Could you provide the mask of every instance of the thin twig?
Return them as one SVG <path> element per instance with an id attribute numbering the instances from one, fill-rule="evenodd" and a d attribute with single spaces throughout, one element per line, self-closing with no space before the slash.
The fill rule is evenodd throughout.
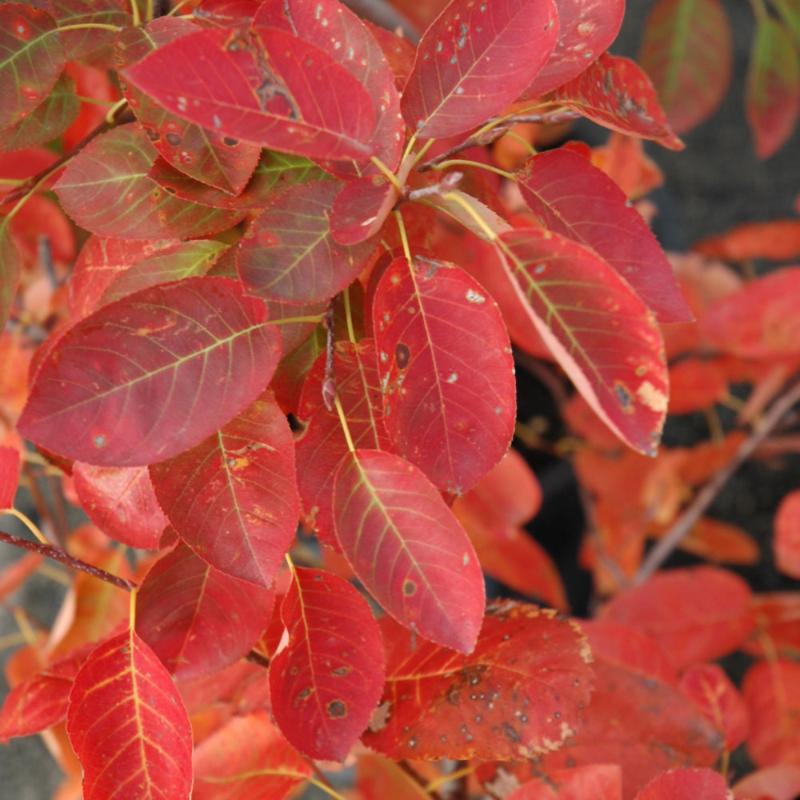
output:
<path id="1" fill-rule="evenodd" d="M 432 800 L 442 800 L 441 794 L 434 789 L 427 789 L 428 785 L 424 778 L 405 760 L 401 760 L 396 763 L 407 775 L 427 793 Z"/>
<path id="2" fill-rule="evenodd" d="M 742 443 L 733 459 L 708 482 L 697 494 L 692 502 L 664 536 L 656 544 L 644 560 L 634 579 L 635 584 L 643 583 L 656 571 L 679 545 L 712 503 L 731 477 L 769 435 L 800 400 L 800 380 L 795 380 L 773 404 L 754 428 L 749 437 Z"/>

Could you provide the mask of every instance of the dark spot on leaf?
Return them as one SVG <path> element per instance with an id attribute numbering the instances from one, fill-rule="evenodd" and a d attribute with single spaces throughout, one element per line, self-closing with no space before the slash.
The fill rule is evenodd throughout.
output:
<path id="1" fill-rule="evenodd" d="M 160 135 L 158 131 L 149 127 L 145 129 L 146 134 L 150 140 L 154 142 L 160 140 Z"/>
<path id="2" fill-rule="evenodd" d="M 502 723 L 502 729 L 503 733 L 511 742 L 516 743 L 521 741 L 519 734 L 513 726 L 507 722 Z"/>
<path id="3" fill-rule="evenodd" d="M 181 138 L 176 134 L 172 132 L 168 132 L 165 137 L 168 143 L 173 146 L 179 146 L 181 143 Z"/>
<path id="4" fill-rule="evenodd" d="M 340 700 L 335 700 L 328 703 L 327 709 L 328 715 L 332 718 L 344 718 L 347 714 L 347 708 L 345 703 Z"/>
<path id="5" fill-rule="evenodd" d="M 417 589 L 417 585 L 414 581 L 410 579 L 406 579 L 403 583 L 402 590 L 404 595 L 408 597 L 412 596 L 416 593 Z"/>
<path id="6" fill-rule="evenodd" d="M 352 669 L 348 666 L 344 665 L 339 667 L 335 668 L 331 671 L 331 674 L 336 677 L 343 677 L 349 674 Z"/>
<path id="7" fill-rule="evenodd" d="M 628 389 L 621 382 L 615 382 L 614 391 L 617 399 L 624 411 L 630 411 L 632 404 L 632 398 Z"/>
<path id="8" fill-rule="evenodd" d="M 398 343 L 395 349 L 395 358 L 398 369 L 405 369 L 409 363 L 410 357 L 410 351 L 407 345 L 403 343 Z"/>
<path id="9" fill-rule="evenodd" d="M 223 138 L 223 143 L 228 146 L 233 147 L 238 145 L 239 141 L 232 137 L 227 136 Z"/>

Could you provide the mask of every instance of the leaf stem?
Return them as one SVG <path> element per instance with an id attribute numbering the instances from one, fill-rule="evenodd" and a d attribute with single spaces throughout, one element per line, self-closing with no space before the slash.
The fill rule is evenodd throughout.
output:
<path id="1" fill-rule="evenodd" d="M 397 224 L 403 251 L 405 257 L 410 264 L 412 262 L 412 258 L 407 233 L 402 215 L 398 209 L 393 212 Z"/>
<path id="2" fill-rule="evenodd" d="M 350 432 L 345 413 L 344 412 L 338 392 L 336 392 L 334 396 L 334 403 L 347 444 L 349 452 L 354 454 L 355 450 L 354 443 Z"/>
<path id="3" fill-rule="evenodd" d="M 153 20 L 154 16 L 154 0 L 147 0 L 146 5 L 146 21 L 149 22 Z"/>
<path id="4" fill-rule="evenodd" d="M 111 106 L 105 116 L 105 123 L 110 126 L 114 124 L 116 114 L 127 105 L 127 98 L 122 98 Z"/>
<path id="5" fill-rule="evenodd" d="M 475 773 L 476 767 L 473 765 L 468 765 L 442 775 L 432 780 L 426 784 L 424 788 L 426 792 L 431 792 L 435 791 L 442 786 L 450 782 Z"/>
<path id="6" fill-rule="evenodd" d="M 56 31 L 61 32 L 79 30 L 95 29 L 106 30 L 114 32 L 119 32 L 123 30 L 122 27 L 106 23 L 77 23 L 56 28 Z"/>
<path id="7" fill-rule="evenodd" d="M 271 320 L 267 320 L 268 324 L 281 325 L 305 323 L 313 323 L 317 324 L 323 321 L 325 315 L 308 315 L 304 316 L 289 317 Z"/>
<path id="8" fill-rule="evenodd" d="M 511 181 L 516 182 L 516 176 L 509 172 L 498 167 L 466 159 L 450 159 L 436 163 L 434 170 L 441 170 L 453 166 L 468 166 L 488 171 L 501 176 Z"/>
<path id="9" fill-rule="evenodd" d="M 403 188 L 395 174 L 376 156 L 371 156 L 370 160 L 380 171 L 402 196 Z"/>
<path id="10" fill-rule="evenodd" d="M 657 543 L 644 560 L 634 579 L 635 584 L 642 584 L 659 568 L 689 533 L 733 475 L 800 400 L 800 380 L 795 380 L 773 404 L 740 447 L 730 462 L 721 470 L 696 494 L 694 499 L 663 537 Z"/>
<path id="11" fill-rule="evenodd" d="M 470 204 L 459 194 L 452 191 L 442 195 L 443 199 L 451 201 L 461 206 L 474 221 L 484 234 L 487 240 L 499 244 L 502 248 L 504 243 L 498 239 L 497 235 L 486 223 Z"/>
<path id="12" fill-rule="evenodd" d="M 529 153 L 530 156 L 537 156 L 537 151 L 534 145 L 514 130 L 507 130 L 504 135 L 522 144 Z"/>
<path id="13" fill-rule="evenodd" d="M 308 782 L 325 793 L 334 800 L 348 800 L 345 797 L 336 791 L 330 786 L 316 778 L 310 776 L 307 780 Z"/>
<path id="14" fill-rule="evenodd" d="M 130 0 L 130 4 L 133 22 L 135 27 L 140 27 L 142 23 L 138 5 L 138 0 Z"/>
<path id="15" fill-rule="evenodd" d="M 348 337 L 352 344 L 356 344 L 357 340 L 353 322 L 351 304 L 349 292 L 349 287 L 343 291 L 343 299 Z"/>
<path id="16" fill-rule="evenodd" d="M 49 546 L 49 542 L 37 525 L 28 517 L 20 511 L 14 508 L 8 508 L 0 510 L 0 513 L 7 514 L 15 517 L 29 530 L 42 545 Z"/>
<path id="17" fill-rule="evenodd" d="M 130 593 L 129 602 L 129 628 L 132 633 L 135 629 L 136 619 L 136 604 L 138 593 L 137 589 L 133 588 Z"/>

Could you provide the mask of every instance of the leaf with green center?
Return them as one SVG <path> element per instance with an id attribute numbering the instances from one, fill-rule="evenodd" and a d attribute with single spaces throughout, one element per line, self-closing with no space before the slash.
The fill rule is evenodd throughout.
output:
<path id="1" fill-rule="evenodd" d="M 83 768 L 83 797 L 87 800 L 107 800 L 111 797 L 127 800 L 149 797 L 168 797 L 172 800 L 189 800 L 192 783 L 192 735 L 188 715 L 170 675 L 153 652 L 131 629 L 113 638 L 93 650 L 76 676 L 71 693 L 67 721 L 67 730 L 71 744 Z"/>
<path id="2" fill-rule="evenodd" d="M 132 124 L 119 127 L 95 138 L 70 162 L 54 187 L 65 210 L 78 225 L 100 236 L 131 239 L 184 238 L 206 235 L 224 230 L 238 222 L 246 212 L 209 208 L 173 197 L 148 176 L 157 154 L 138 126 Z"/>
<path id="3" fill-rule="evenodd" d="M 288 634 L 288 644 L 271 661 L 269 675 L 272 712 L 282 732 L 299 751 L 315 759 L 343 761 L 366 727 L 381 695 L 385 674 L 385 662 L 380 629 L 366 601 L 350 584 L 333 574 L 314 569 L 293 569 L 292 581 L 281 606 L 281 617 Z"/>
<path id="4" fill-rule="evenodd" d="M 474 648 L 484 611 L 484 585 L 476 555 L 467 535 L 434 487 L 421 471 L 400 457 L 376 450 L 359 449 L 344 456 L 335 474 L 333 493 L 334 527 L 341 548 L 358 578 L 389 614 L 422 637 L 467 654 Z"/>
<path id="5" fill-rule="evenodd" d="M 728 17 L 720 0 L 660 0 L 653 5 L 646 22 L 640 56 L 640 63 L 651 79 L 674 130 L 679 134 L 687 132 L 711 116 L 719 106 L 730 84 L 733 59 L 733 34 Z"/>
<path id="6" fill-rule="evenodd" d="M 153 287 L 106 306 L 72 327 L 42 362 L 18 427 L 25 436 L 60 455 L 94 464 L 110 466 L 137 466 L 163 460 L 194 446 L 219 429 L 263 392 L 280 357 L 280 334 L 267 320 L 263 302 L 245 296 L 237 283 L 226 279 L 205 277 Z"/>
<path id="7" fill-rule="evenodd" d="M 616 271 L 593 251 L 569 239 L 541 228 L 521 228 L 500 235 L 501 247 L 538 332 L 592 409 L 624 441 L 638 451 L 653 454 L 657 446 L 667 409 L 668 376 L 660 330 L 644 303 Z"/>
<path id="8" fill-rule="evenodd" d="M 363 85 L 325 52 L 297 37 L 275 28 L 259 28 L 232 34 L 226 30 L 206 30 L 184 36 L 161 47 L 125 71 L 124 78 L 171 113 L 219 133 L 269 148 L 322 159 L 366 159 L 372 154 L 370 142 L 377 117 L 373 104 Z"/>
<path id="9" fill-rule="evenodd" d="M 141 585 L 137 597 L 136 631 L 177 679 L 191 679 L 216 673 L 244 657 L 256 643 L 269 622 L 274 601 L 274 591 L 227 575 L 215 569 L 192 552 L 186 545 L 179 544 L 151 567 Z"/>
<path id="10" fill-rule="evenodd" d="M 69 26 L 88 26 L 84 28 L 65 31 L 59 34 L 64 47 L 66 59 L 70 61 L 79 61 L 107 67 L 113 65 L 114 45 L 121 33 L 89 26 L 96 25 L 112 25 L 123 29 L 130 26 L 132 21 L 125 3 L 118 0 L 48 0 L 47 4 L 60 29 Z"/>
<path id="11" fill-rule="evenodd" d="M 490 604 L 474 652 L 466 656 L 427 642 L 420 642 L 393 624 L 382 624 L 387 651 L 387 680 L 381 704 L 363 739 L 366 745 L 395 759 L 526 759 L 558 749 L 580 724 L 581 710 L 588 703 L 592 687 L 591 653 L 578 625 L 570 620 L 558 619 L 553 611 L 514 601 Z"/>
<path id="12" fill-rule="evenodd" d="M 352 247 L 337 244 L 331 233 L 331 207 L 341 187 L 340 182 L 327 180 L 303 183 L 289 187 L 273 196 L 269 205 L 250 225 L 238 247 L 237 260 L 238 273 L 248 292 L 257 296 L 297 303 L 308 303 L 329 299 L 350 284 L 359 275 L 375 246 L 368 241 Z"/>
<path id="13" fill-rule="evenodd" d="M 402 112 L 409 126 L 421 136 L 428 138 L 446 138 L 469 130 L 502 111 L 523 92 L 546 62 L 556 43 L 558 34 L 558 13 L 553 0 L 452 0 L 426 31 L 418 47 L 416 59 L 401 99 Z"/>
<path id="14" fill-rule="evenodd" d="M 222 572 L 264 586 L 270 585 L 294 536 L 299 514 L 292 434 L 287 421 L 270 394 L 259 399 L 220 429 L 192 449 L 170 460 L 151 466 L 151 474 L 159 502 L 179 535 L 200 557 Z"/>
<path id="15" fill-rule="evenodd" d="M 7 3 L 0 6 L 0 129 L 8 128 L 18 122 L 44 101 L 56 83 L 66 61 L 64 48 L 56 30 L 55 20 L 47 13 L 26 3 Z"/>

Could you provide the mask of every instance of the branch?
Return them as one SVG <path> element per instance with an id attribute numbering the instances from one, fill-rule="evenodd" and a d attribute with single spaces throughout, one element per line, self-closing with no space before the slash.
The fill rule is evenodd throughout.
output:
<path id="1" fill-rule="evenodd" d="M 634 579 L 635 584 L 642 584 L 659 568 L 689 533 L 739 467 L 746 461 L 800 400 L 800 379 L 786 389 L 754 428 L 751 434 L 742 444 L 733 459 L 699 491 L 692 502 L 664 536 L 647 555 Z"/>

